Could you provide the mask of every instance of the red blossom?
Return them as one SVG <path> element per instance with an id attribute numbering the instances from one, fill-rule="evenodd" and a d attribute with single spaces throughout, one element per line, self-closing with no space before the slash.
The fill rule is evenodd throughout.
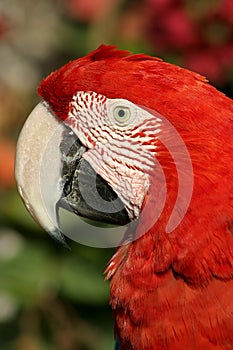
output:
<path id="1" fill-rule="evenodd" d="M 169 46 L 176 48 L 181 48 L 192 45 L 197 41 L 195 26 L 195 23 L 189 18 L 184 10 L 180 9 L 176 9 L 169 12 L 164 16 L 163 27 L 164 32 L 166 32 L 166 38 Z"/>
<path id="2" fill-rule="evenodd" d="M 6 32 L 7 33 L 10 28 L 10 23 L 8 19 L 4 16 L 0 14 L 0 39 L 5 36 Z"/>
<path id="3" fill-rule="evenodd" d="M 96 1 L 90 0 L 62 0 L 64 1 L 70 15 L 75 18 L 82 21 L 87 22 L 91 22 L 101 18 L 107 15 L 111 10 L 114 6 L 116 2 L 116 0 L 94 0 Z"/>
<path id="4" fill-rule="evenodd" d="M 223 19 L 224 19 L 229 22 L 229 23 L 233 25 L 233 1 L 231 0 L 223 0 L 221 3 L 220 13 Z"/>
<path id="5" fill-rule="evenodd" d="M 15 148 L 14 143 L 5 138 L 1 138 L 0 141 L 0 189 L 3 188 L 7 188 L 12 187 L 15 185 L 14 174 L 14 168 Z"/>
<path id="6" fill-rule="evenodd" d="M 217 53 L 212 50 L 202 50 L 204 51 L 193 52 L 189 54 L 185 57 L 184 62 L 185 66 L 194 71 L 198 72 L 203 75 L 207 77 L 208 77 L 209 80 L 213 81 L 220 82 L 224 79 L 224 75 L 222 69 L 221 62 L 219 61 Z"/>
<path id="7" fill-rule="evenodd" d="M 156 51 L 163 55 L 174 55 L 179 56 L 186 67 L 196 71 L 204 75 L 213 82 L 222 82 L 227 79 L 226 71 L 233 68 L 233 0 L 222 0 L 215 6 L 209 7 L 202 3 L 191 4 L 188 0 L 154 0 L 146 0 L 150 8 L 150 14 L 148 22 L 148 28 L 149 39 L 154 46 Z"/>

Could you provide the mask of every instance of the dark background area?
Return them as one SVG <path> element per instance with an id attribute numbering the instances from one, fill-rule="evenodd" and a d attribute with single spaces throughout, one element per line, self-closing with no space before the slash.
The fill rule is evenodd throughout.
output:
<path id="1" fill-rule="evenodd" d="M 26 211 L 17 193 L 14 178 L 14 162 L 15 146 L 18 134 L 27 116 L 39 100 L 36 90 L 41 79 L 68 61 L 84 55 L 102 43 L 115 44 L 122 49 L 128 49 L 135 53 L 143 52 L 196 71 L 206 76 L 212 84 L 232 98 L 233 91 L 233 0 L 59 0 L 1 0 L 0 5 L 0 197 L 0 350 L 109 350 L 113 348 L 113 322 L 109 305 L 109 284 L 103 281 L 105 265 L 115 250 L 91 248 L 71 242 L 71 251 L 66 250 L 58 245 L 35 224 Z"/>

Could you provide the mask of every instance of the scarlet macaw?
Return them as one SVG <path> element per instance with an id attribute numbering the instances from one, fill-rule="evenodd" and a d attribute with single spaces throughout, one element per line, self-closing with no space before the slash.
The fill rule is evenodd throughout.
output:
<path id="1" fill-rule="evenodd" d="M 233 102 L 213 87 L 200 75 L 143 54 L 133 55 L 126 51 L 117 50 L 112 46 L 102 46 L 84 57 L 71 62 L 51 74 L 41 82 L 38 91 L 43 100 L 26 122 L 19 141 L 16 164 L 16 174 L 20 192 L 29 210 L 41 225 L 58 239 L 64 240 L 56 223 L 58 219 L 55 207 L 61 196 L 61 191 L 58 185 L 63 164 L 63 183 L 67 187 L 64 196 L 69 205 L 80 215 L 123 224 L 134 222 L 128 229 L 125 240 L 115 253 L 106 270 L 107 279 L 111 279 L 111 295 L 110 300 L 115 319 L 116 349 L 129 350 L 233 349 L 233 182 L 232 169 L 233 147 Z M 114 198 L 117 193 L 120 204 L 125 207 L 116 214 L 97 212 L 86 204 L 80 193 L 87 191 L 90 185 L 80 189 L 76 184 L 75 170 L 82 162 L 84 172 L 95 171 L 98 175 L 98 185 L 106 194 L 106 198 Z M 55 163 L 52 179 L 47 186 L 49 193 L 46 213 L 39 197 L 38 162 L 49 138 L 64 120 L 52 152 Z M 68 176 L 64 168 L 65 158 L 60 147 L 66 126 L 66 133 L 73 132 L 79 140 L 75 150 L 76 157 Z"/>

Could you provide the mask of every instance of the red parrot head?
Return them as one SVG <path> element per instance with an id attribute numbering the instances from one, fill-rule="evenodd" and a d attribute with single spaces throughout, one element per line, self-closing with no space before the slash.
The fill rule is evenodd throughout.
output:
<path id="1" fill-rule="evenodd" d="M 44 101 L 32 113 L 25 125 L 19 140 L 16 172 L 19 189 L 31 213 L 47 231 L 60 238 L 57 209 L 58 205 L 71 208 L 80 216 L 124 225 L 138 219 L 145 209 L 136 238 L 153 227 L 170 234 L 183 236 L 191 222 L 194 227 L 198 219 L 199 206 L 195 198 L 202 197 L 203 191 L 208 191 L 214 181 L 218 182 L 224 167 L 219 161 L 219 134 L 228 113 L 232 113 L 229 108 L 229 100 L 206 83 L 205 79 L 199 75 L 155 58 L 141 54 L 132 55 L 127 51 L 116 50 L 114 46 L 102 46 L 84 57 L 71 62 L 51 74 L 41 82 L 38 91 Z M 43 180 L 46 184 L 42 199 L 40 186 L 41 180 L 41 162 L 46 170 Z M 206 176 L 206 167 L 212 167 L 210 171 L 211 175 Z M 215 214 L 206 208 L 206 217 Z M 99 190 L 102 195 L 99 203 L 96 195 Z M 231 133 L 227 127 L 225 133 Z"/>
<path id="2" fill-rule="evenodd" d="M 117 251 L 107 267 L 107 278 L 111 278 L 111 303 L 115 316 L 117 340 L 121 350 L 182 349 L 224 349 L 233 347 L 232 327 L 233 323 L 232 285 L 233 267 L 233 182 L 232 169 L 233 147 L 233 104 L 231 100 L 211 86 L 200 75 L 142 54 L 132 55 L 126 51 L 120 51 L 111 46 L 102 46 L 84 57 L 69 63 L 44 79 L 38 89 L 43 100 L 32 112 L 25 124 L 18 141 L 16 163 L 16 176 L 20 193 L 30 213 L 52 236 L 66 244 L 59 225 L 59 208 L 70 210 L 83 217 L 128 227 L 122 240 L 117 237 L 117 244 L 124 243 Z M 96 227 L 93 234 L 96 243 L 100 239 Z M 105 243 L 98 246 L 108 246 L 109 234 Z M 85 227 L 82 234 L 89 236 Z"/>

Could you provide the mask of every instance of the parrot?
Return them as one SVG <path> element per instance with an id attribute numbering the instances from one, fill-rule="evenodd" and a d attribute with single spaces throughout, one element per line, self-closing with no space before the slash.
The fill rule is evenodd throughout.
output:
<path id="1" fill-rule="evenodd" d="M 38 89 L 41 100 L 27 119 L 19 137 L 17 146 L 15 172 L 19 192 L 27 208 L 36 221 L 57 240 L 67 245 L 59 223 L 59 208 L 64 207 L 78 216 L 124 227 L 126 231 L 106 269 L 106 279 L 110 281 L 110 302 L 115 324 L 115 350 L 220 350 L 233 349 L 233 177 L 232 173 L 233 147 L 233 101 L 209 83 L 207 79 L 199 74 L 149 55 L 121 50 L 112 45 L 102 45 L 85 56 L 69 62 L 43 79 Z M 45 193 L 41 199 L 41 175 L 43 167 L 45 175 Z M 110 203 L 112 210 L 101 210 L 100 200 Z M 80 173 L 85 178 L 79 181 Z M 72 147 L 67 145 L 69 137 Z"/>

